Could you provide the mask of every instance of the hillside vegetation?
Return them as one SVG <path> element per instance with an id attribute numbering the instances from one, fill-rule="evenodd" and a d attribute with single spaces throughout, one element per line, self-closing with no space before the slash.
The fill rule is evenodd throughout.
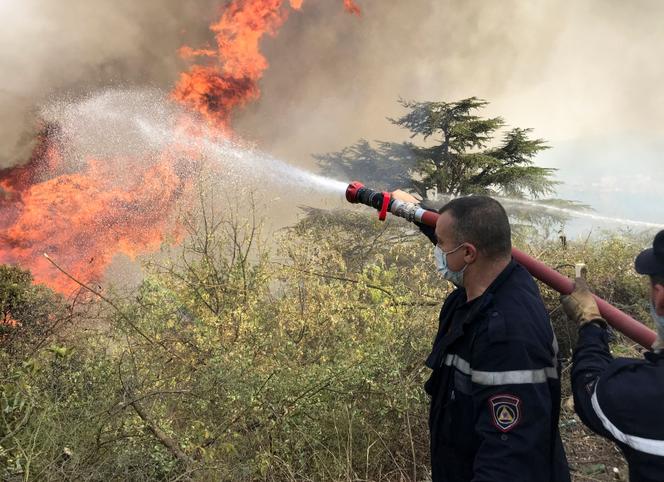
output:
<path id="1" fill-rule="evenodd" d="M 381 223 L 361 212 L 318 212 L 266 242 L 256 222 L 246 222 L 231 212 L 223 217 L 207 208 L 189 216 L 189 237 L 173 256 L 158 256 L 145 263 L 145 278 L 134 291 L 94 288 L 106 301 L 84 289 L 66 298 L 31 284 L 30 274 L 8 266 L 0 269 L 0 297 L 4 318 L 0 330 L 0 480 L 341 480 L 427 480 L 429 476 L 427 417 L 429 403 L 422 387 L 429 373 L 423 364 L 437 327 L 437 313 L 450 287 L 436 275 L 429 243 L 399 219 Z M 646 286 L 632 269 L 632 259 L 646 242 L 627 235 L 606 235 L 596 240 L 571 242 L 564 250 L 558 241 L 517 240 L 519 246 L 570 276 L 577 260 L 588 263 L 590 284 L 600 295 L 640 319 L 647 319 Z M 614 447 L 585 431 L 569 403 L 569 381 L 566 377 L 561 429 L 576 480 L 615 480 L 614 466 L 625 479 L 625 464 Z M 557 293 L 542 289 L 560 341 L 565 374 L 576 331 L 561 317 Z M 615 353 L 639 356 L 633 343 L 618 336 L 614 343 Z"/>

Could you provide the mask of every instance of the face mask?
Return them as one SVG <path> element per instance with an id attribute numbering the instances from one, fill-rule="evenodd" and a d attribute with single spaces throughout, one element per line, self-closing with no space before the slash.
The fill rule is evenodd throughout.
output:
<path id="1" fill-rule="evenodd" d="M 439 246 L 436 246 L 434 250 L 434 256 L 435 258 L 437 271 L 447 280 L 453 283 L 455 286 L 459 287 L 463 286 L 463 275 L 467 265 L 466 265 L 459 271 L 453 271 L 449 269 L 447 262 L 447 255 L 452 253 L 461 248 L 464 245 L 462 244 L 452 250 L 445 253 Z"/>
<path id="2" fill-rule="evenodd" d="M 658 333 L 658 337 L 653 346 L 654 351 L 661 351 L 664 347 L 664 316 L 661 316 L 656 313 L 656 310 L 653 302 L 651 300 L 650 307 L 651 315 L 656 325 Z"/>

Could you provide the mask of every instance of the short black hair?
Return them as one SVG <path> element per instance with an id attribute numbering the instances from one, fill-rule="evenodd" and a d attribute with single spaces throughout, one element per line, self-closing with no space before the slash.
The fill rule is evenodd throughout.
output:
<path id="1" fill-rule="evenodd" d="M 445 204 L 438 213 L 450 212 L 455 222 L 455 236 L 458 243 L 467 242 L 471 243 L 481 252 L 491 258 L 502 258 L 511 255 L 511 230 L 507 213 L 501 204 L 489 196 L 473 195 L 454 199 Z"/>

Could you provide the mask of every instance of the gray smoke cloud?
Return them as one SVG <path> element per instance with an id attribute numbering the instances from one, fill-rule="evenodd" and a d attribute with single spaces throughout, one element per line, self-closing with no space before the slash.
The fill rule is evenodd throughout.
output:
<path id="1" fill-rule="evenodd" d="M 661 133 L 664 126 L 664 91 L 660 87 L 664 68 L 658 60 L 664 40 L 664 29 L 661 25 L 664 3 L 655 0 L 631 2 L 596 0 L 577 2 L 510 0 L 495 2 L 471 2 L 460 0 L 412 0 L 406 1 L 358 0 L 364 14 L 360 19 L 347 17 L 333 2 L 306 2 L 302 13 L 293 15 L 277 40 L 264 43 L 272 66 L 262 83 L 264 97 L 243 116 L 241 124 L 251 135 L 281 151 L 302 156 L 346 145 L 361 136 L 371 139 L 385 137 L 403 138 L 403 133 L 390 127 L 384 117 L 399 114 L 398 97 L 421 100 L 453 100 L 474 95 L 493 102 L 486 114 L 503 115 L 509 124 L 536 128 L 536 134 L 554 141 L 600 134 Z"/>
<path id="2" fill-rule="evenodd" d="M 242 135 L 257 142 L 262 149 L 301 166 L 313 167 L 311 154 L 338 150 L 362 137 L 369 139 L 404 140 L 404 132 L 390 125 L 385 117 L 399 115 L 398 97 L 420 100 L 453 100 L 474 95 L 492 101 L 486 115 L 502 115 L 510 125 L 535 128 L 534 135 L 548 139 L 554 148 L 539 159 L 542 164 L 561 168 L 560 177 L 583 190 L 583 183 L 569 173 L 576 171 L 587 177 L 600 166 L 604 177 L 593 179 L 593 185 L 603 192 L 612 192 L 612 183 L 633 185 L 644 191 L 643 177 L 654 179 L 664 175 L 664 169 L 654 149 L 661 147 L 664 128 L 664 90 L 660 89 L 663 68 L 659 59 L 664 38 L 661 22 L 664 4 L 657 0 L 587 0 L 583 2 L 508 0 L 497 2 L 471 2 L 464 0 L 356 0 L 363 12 L 360 18 L 344 13 L 340 0 L 305 0 L 302 12 L 293 12 L 277 37 L 264 39 L 262 47 L 271 65 L 261 82 L 262 98 L 236 117 L 235 126 Z M 115 0 L 0 0 L 1 29 L 0 84 L 0 167 L 24 162 L 30 150 L 39 106 L 54 96 L 92 90 L 112 84 L 153 86 L 168 90 L 186 65 L 175 54 L 180 45 L 203 46 L 212 39 L 207 25 L 217 18 L 226 2 L 219 0 Z M 637 157 L 629 159 L 633 181 L 625 180 L 621 165 L 632 150 L 627 141 L 640 146 Z"/>
<path id="3" fill-rule="evenodd" d="M 247 135 L 258 139 L 263 149 L 304 166 L 314 165 L 310 154 L 337 151 L 361 138 L 404 141 L 407 133 L 390 125 L 386 118 L 402 114 L 397 97 L 416 100 L 456 100 L 474 95 L 491 101 L 484 114 L 503 116 L 509 125 L 534 128 L 534 135 L 548 140 L 552 148 L 536 159 L 540 165 L 559 168 L 560 196 L 589 203 L 600 212 L 650 221 L 664 219 L 659 180 L 664 178 L 664 163 L 660 157 L 664 140 L 664 90 L 661 86 L 664 68 L 659 60 L 664 42 L 664 3 L 656 0 L 621 1 L 613 0 L 586 0 L 582 2 L 511 0 L 488 2 L 458 0 L 412 0 L 406 1 L 358 0 L 364 15 L 351 19 L 328 1 L 305 3 L 303 12 L 292 16 L 277 40 L 264 42 L 272 66 L 262 83 L 263 97 L 242 116 L 238 127 Z"/>
<path id="4" fill-rule="evenodd" d="M 209 40 L 208 24 L 220 13 L 223 2 L 208 0 L 197 1 L 191 0 L 0 0 L 0 47 L 0 168 L 23 163 L 29 157 L 38 125 L 39 109 L 51 99 L 65 95 L 69 97 L 112 85 L 170 87 L 184 65 L 175 52 L 185 43 L 197 43 Z"/>

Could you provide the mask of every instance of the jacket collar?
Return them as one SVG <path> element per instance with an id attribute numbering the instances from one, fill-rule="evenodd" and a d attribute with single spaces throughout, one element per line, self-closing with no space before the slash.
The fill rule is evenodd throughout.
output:
<path id="1" fill-rule="evenodd" d="M 486 306 L 490 302 L 493 297 L 493 295 L 505 282 L 519 266 L 514 259 L 511 259 L 507 266 L 503 269 L 485 291 L 485 292 L 476 299 L 477 301 L 474 306 L 477 305 L 481 305 L 477 308 L 481 309 Z M 459 295 L 463 294 L 463 300 L 467 299 L 465 288 L 459 288 L 460 293 Z M 470 321 L 470 316 L 464 323 Z M 470 310 L 470 312 L 478 312 L 475 310 Z"/>
<path id="2" fill-rule="evenodd" d="M 496 291 L 500 288 L 519 266 L 512 258 L 509 263 L 489 286 L 482 295 L 477 298 L 468 313 L 461 325 L 464 326 L 469 323 L 490 304 Z M 464 289 L 464 300 L 466 298 Z"/>
<path id="3" fill-rule="evenodd" d="M 485 293 L 495 293 L 500 287 L 511 275 L 514 271 L 519 266 L 514 259 L 511 259 L 507 266 L 501 272 L 486 290 Z"/>
<path id="4" fill-rule="evenodd" d="M 426 364 L 431 368 L 435 368 L 441 365 L 444 359 L 444 355 L 448 348 L 463 335 L 465 326 L 472 322 L 491 302 L 494 294 L 500 287 L 512 274 L 519 265 L 512 259 L 509 263 L 490 285 L 481 296 L 475 299 L 462 322 L 449 327 L 447 332 L 443 334 L 440 331 L 444 329 L 443 324 L 452 323 L 454 311 L 465 303 L 466 297 L 465 288 L 460 288 L 450 296 L 456 295 L 457 299 L 453 303 L 448 311 L 446 318 L 440 320 L 439 332 L 435 340 L 432 352 L 427 359 Z"/>

